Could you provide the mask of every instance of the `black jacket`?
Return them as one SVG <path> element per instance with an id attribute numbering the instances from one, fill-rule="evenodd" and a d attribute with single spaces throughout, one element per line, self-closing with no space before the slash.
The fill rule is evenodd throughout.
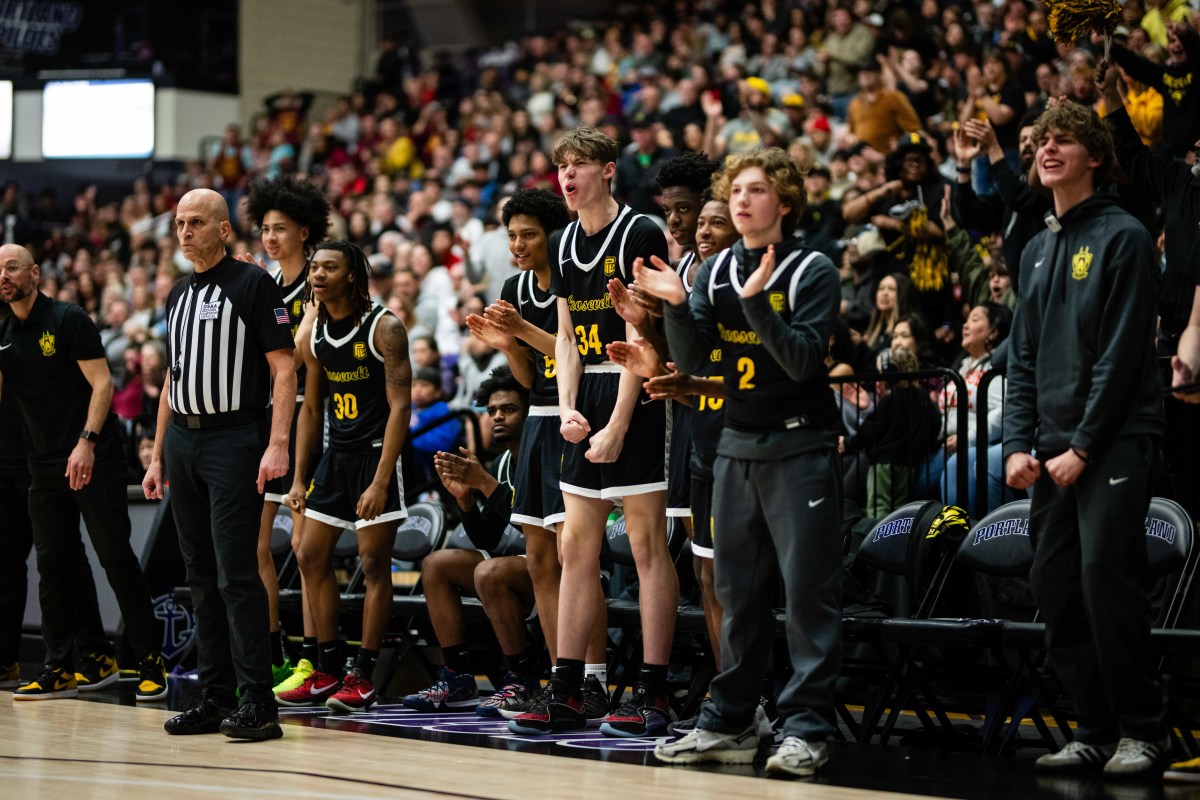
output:
<path id="1" fill-rule="evenodd" d="M 1185 28 L 1180 39 L 1186 55 L 1184 62 L 1167 66 L 1155 63 L 1118 43 L 1113 44 L 1111 54 L 1113 61 L 1128 72 L 1133 78 L 1158 90 L 1164 97 L 1163 111 L 1164 153 L 1171 156 L 1181 156 L 1190 150 L 1200 126 L 1200 70 L 1195 69 L 1200 60 L 1200 37 L 1189 28 Z"/>
<path id="2" fill-rule="evenodd" d="M 1165 270 L 1158 289 L 1159 308 L 1163 329 L 1172 334 L 1179 334 L 1187 324 L 1194 296 L 1194 287 L 1200 278 L 1200 230 L 1196 227 L 1200 219 L 1200 181 L 1193 176 L 1188 165 L 1155 153 L 1145 146 L 1134 128 L 1123 106 L 1106 117 L 1113 130 L 1117 160 L 1130 179 L 1130 185 L 1122 188 L 1122 195 L 1130 209 L 1141 211 L 1162 207 L 1165 248 Z"/>
<path id="3" fill-rule="evenodd" d="M 952 193 L 952 209 L 959 222 L 965 227 L 985 233 L 1000 231 L 1004 235 L 1002 250 L 1011 279 L 1013 292 L 1019 295 L 1021 277 L 1019 268 L 1022 252 L 1029 241 L 1043 229 L 1045 214 L 1053 209 L 1052 199 L 1031 189 L 1025 177 L 1012 168 L 1005 159 L 989 166 L 999 195 L 978 196 L 969 183 L 954 182 Z"/>
<path id="4" fill-rule="evenodd" d="M 1156 257 L 1151 234 L 1107 194 L 1096 194 L 1069 210 L 1059 220 L 1061 231 L 1044 230 L 1029 243 L 1022 256 L 1023 285 L 1011 335 L 1005 408 L 1004 455 L 1037 449 L 1040 458 L 1052 457 L 1074 446 L 1092 455 L 1120 436 L 1143 434 L 1161 436 L 1164 426 L 1161 385 L 1156 366 L 1154 342 Z"/>

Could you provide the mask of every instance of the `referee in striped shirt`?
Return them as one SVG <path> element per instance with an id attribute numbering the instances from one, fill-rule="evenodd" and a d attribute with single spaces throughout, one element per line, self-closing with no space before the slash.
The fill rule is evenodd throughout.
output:
<path id="1" fill-rule="evenodd" d="M 198 673 L 203 692 L 196 702 L 164 725 L 169 734 L 223 733 L 234 738 L 261 740 L 281 737 L 272 689 L 267 596 L 257 570 L 257 538 L 265 482 L 287 472 L 289 433 L 296 389 L 290 321 L 279 288 L 267 272 L 229 257 L 224 246 L 232 234 L 227 205 L 217 192 L 201 188 L 183 195 L 176 212 L 176 233 L 185 257 L 194 264 L 194 273 L 176 283 L 167 301 L 167 340 L 169 376 L 161 396 L 153 458 L 142 486 L 148 498 L 163 498 L 164 470 L 171 486 L 171 503 L 197 621 Z M 235 711 L 235 690 L 240 691 L 240 704 Z"/>

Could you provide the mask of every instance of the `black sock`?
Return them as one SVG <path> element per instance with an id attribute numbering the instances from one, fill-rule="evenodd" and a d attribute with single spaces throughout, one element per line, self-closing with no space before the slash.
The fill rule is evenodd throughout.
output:
<path id="1" fill-rule="evenodd" d="M 281 629 L 270 632 L 270 641 L 272 665 L 277 666 L 281 666 L 284 662 L 282 639 Z"/>
<path id="2" fill-rule="evenodd" d="M 307 659 L 312 665 L 316 666 L 319 659 L 317 638 L 304 636 L 301 649 L 301 658 Z"/>
<path id="3" fill-rule="evenodd" d="M 318 643 L 318 670 L 327 675 L 338 678 L 342 677 L 344 666 L 341 642 L 336 641 Z"/>
<path id="4" fill-rule="evenodd" d="M 511 656 L 507 655 L 505 657 L 509 670 L 515 674 L 522 677 L 535 676 L 537 673 L 537 664 L 540 651 L 531 645 L 519 654 Z"/>
<path id="5" fill-rule="evenodd" d="M 557 691 L 565 692 L 571 696 L 576 697 L 580 695 L 582 690 L 584 667 L 584 661 L 559 658 L 557 662 L 550 680 Z"/>
<path id="6" fill-rule="evenodd" d="M 469 673 L 469 648 L 465 645 L 457 645 L 455 646 L 442 648 L 446 667 L 455 673 L 460 675 Z"/>
<path id="7" fill-rule="evenodd" d="M 647 686 L 648 690 L 655 693 L 665 693 L 667 689 L 667 677 L 668 665 L 656 665 L 644 663 L 640 669 L 639 676 L 639 680 Z"/>
<path id="8" fill-rule="evenodd" d="M 365 648 L 360 648 L 357 658 L 356 667 L 367 680 L 371 680 L 376 666 L 379 659 L 379 650 L 369 650 Z"/>

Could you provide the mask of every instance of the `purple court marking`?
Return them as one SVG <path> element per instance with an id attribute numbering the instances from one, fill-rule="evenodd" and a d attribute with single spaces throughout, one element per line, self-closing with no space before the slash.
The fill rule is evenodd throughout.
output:
<path id="1" fill-rule="evenodd" d="M 507 724 L 503 722 L 491 722 L 485 721 L 465 722 L 443 723 L 423 726 L 425 730 L 436 732 L 450 733 L 493 734 L 507 731 Z"/>
<path id="2" fill-rule="evenodd" d="M 555 744 L 565 747 L 594 750 L 610 750 L 648 752 L 652 751 L 659 743 L 670 741 L 672 737 L 665 737 L 654 739 L 643 739 L 639 738 L 623 739 L 611 737 L 604 737 L 600 739 L 582 739 L 571 741 L 559 741 Z"/>
<path id="3" fill-rule="evenodd" d="M 595 728 L 584 731 L 531 736 L 514 734 L 508 730 L 508 720 L 481 717 L 465 712 L 419 712 L 397 704 L 374 707 L 366 711 L 347 714 L 332 714 L 324 707 L 280 709 L 283 716 L 321 718 L 327 726 L 362 725 L 424 730 L 433 733 L 494 739 L 531 745 L 553 744 L 592 751 L 648 752 L 667 737 L 624 739 L 605 736 Z"/>

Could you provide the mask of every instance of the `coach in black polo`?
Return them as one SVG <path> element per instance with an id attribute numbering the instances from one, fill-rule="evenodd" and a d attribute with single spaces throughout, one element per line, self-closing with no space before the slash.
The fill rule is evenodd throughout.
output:
<path id="1" fill-rule="evenodd" d="M 217 192 L 199 188 L 183 195 L 176 212 L 176 231 L 184 256 L 194 264 L 194 273 L 175 284 L 167 303 L 167 351 L 169 376 L 161 396 L 154 455 L 142 487 L 149 498 L 163 497 L 164 466 L 197 621 L 198 671 L 203 693 L 186 711 L 165 723 L 168 734 L 222 733 L 234 738 L 261 740 L 281 737 L 272 687 L 267 596 L 257 570 L 257 538 L 265 483 L 287 472 L 289 432 L 296 393 L 291 322 L 277 284 L 266 271 L 228 257 L 224 244 L 232 235 L 227 204 Z M 232 712 L 236 690 L 240 691 L 241 705 Z"/>
<path id="2" fill-rule="evenodd" d="M 96 620 L 77 620 L 73 592 L 92 588 L 76 585 L 81 548 L 79 521 L 81 512 L 99 560 L 117 600 L 131 648 L 139 660 L 138 700 L 162 699 L 167 686 L 160 652 L 161 630 L 153 616 L 148 589 L 131 544 L 120 427 L 111 410 L 112 383 L 98 330 L 81 307 L 54 300 L 38 291 L 40 269 L 27 249 L 11 243 L 0 247 L 0 297 L 11 305 L 12 315 L 0 324 L 0 391 L 14 395 L 24 426 L 24 443 L 31 476 L 28 502 L 40 579 L 39 594 L 47 652 L 45 667 L 37 679 L 16 691 L 15 699 L 36 700 L 75 696 L 77 683 L 72 647 L 77 629 L 94 629 Z"/>

